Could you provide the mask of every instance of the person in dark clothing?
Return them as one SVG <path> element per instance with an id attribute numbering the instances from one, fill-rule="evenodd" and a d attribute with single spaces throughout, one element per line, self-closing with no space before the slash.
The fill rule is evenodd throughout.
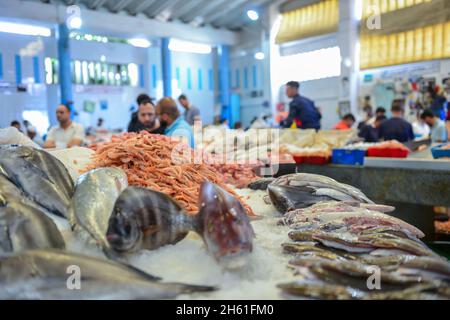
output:
<path id="1" fill-rule="evenodd" d="M 403 101 L 395 100 L 392 105 L 391 111 L 392 115 L 392 118 L 383 122 L 380 126 L 379 131 L 379 137 L 385 141 L 392 140 L 396 140 L 402 143 L 414 140 L 415 136 L 414 135 L 412 126 L 410 123 L 403 119 L 404 110 L 403 107 Z"/>
<path id="2" fill-rule="evenodd" d="M 289 81 L 286 86 L 286 95 L 293 100 L 289 103 L 289 107 L 290 105 L 289 115 L 284 124 L 284 128 L 290 128 L 295 121 L 297 128 L 306 129 L 314 129 L 318 130 L 321 128 L 320 121 L 322 117 L 315 105 L 314 102 L 307 98 L 299 95 L 299 83 L 295 81 Z"/>
<path id="3" fill-rule="evenodd" d="M 382 115 L 377 117 L 373 126 L 371 125 L 366 125 L 361 128 L 358 134 L 359 137 L 363 138 L 365 142 L 378 142 L 379 140 L 379 128 L 382 122 L 386 120 L 386 116 Z"/>
<path id="4" fill-rule="evenodd" d="M 137 131 L 133 131 L 137 128 L 138 120 L 138 111 L 136 111 L 131 114 L 131 118 L 127 131 L 130 132 L 135 132 Z M 150 100 L 152 103 L 153 105 L 153 102 L 149 95 L 145 94 L 146 93 L 142 93 L 137 96 L 136 101 L 138 108 L 139 108 L 143 101 Z"/>
<path id="5" fill-rule="evenodd" d="M 161 132 L 159 120 L 156 118 L 156 114 L 155 107 L 150 99 L 146 100 L 140 100 L 140 104 L 137 113 L 137 122 L 130 122 L 128 128 L 128 132 L 139 132 L 145 130 L 151 133 L 159 133 Z"/>

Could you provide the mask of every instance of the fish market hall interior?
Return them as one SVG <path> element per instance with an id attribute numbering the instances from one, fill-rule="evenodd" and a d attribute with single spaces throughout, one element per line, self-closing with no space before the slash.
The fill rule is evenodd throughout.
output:
<path id="1" fill-rule="evenodd" d="M 403 299 L 450 300 L 450 4 L 446 0 L 0 0 L 0 299 L 313 299 L 378 300 Z"/>

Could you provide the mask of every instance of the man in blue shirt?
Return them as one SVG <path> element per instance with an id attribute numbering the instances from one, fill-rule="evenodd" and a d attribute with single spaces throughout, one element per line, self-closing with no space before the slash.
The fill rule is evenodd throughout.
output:
<path id="1" fill-rule="evenodd" d="M 386 141 L 391 140 L 396 140 L 402 143 L 414 140 L 415 136 L 414 135 L 412 126 L 410 123 L 403 119 L 404 110 L 403 107 L 403 102 L 399 100 L 395 100 L 392 105 L 391 112 L 392 118 L 381 123 L 379 130 L 379 138 Z"/>
<path id="2" fill-rule="evenodd" d="M 434 111 L 430 109 L 428 110 L 424 110 L 424 111 L 421 116 L 421 118 L 431 129 L 431 139 L 433 143 L 442 143 L 447 142 L 447 129 L 444 122 L 433 112 Z"/>
<path id="3" fill-rule="evenodd" d="M 314 102 L 305 97 L 299 95 L 299 83 L 295 81 L 291 81 L 286 84 L 286 95 L 293 100 L 289 103 L 289 107 L 290 106 L 288 118 L 285 120 L 284 125 L 285 128 L 290 128 L 294 122 L 294 120 L 298 128 L 305 129 L 314 129 L 318 130 L 321 128 L 320 124 L 321 116 L 314 103 Z"/>
<path id="4" fill-rule="evenodd" d="M 156 108 L 156 112 L 160 120 L 161 126 L 165 127 L 164 135 L 174 138 L 180 139 L 188 144 L 193 149 L 195 145 L 194 142 L 194 136 L 192 128 L 181 116 L 176 103 L 173 99 L 169 97 L 165 97 L 159 101 Z"/>

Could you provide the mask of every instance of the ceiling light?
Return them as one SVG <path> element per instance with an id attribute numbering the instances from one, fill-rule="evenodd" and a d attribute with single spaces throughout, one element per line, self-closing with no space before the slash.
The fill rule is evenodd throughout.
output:
<path id="1" fill-rule="evenodd" d="M 247 13 L 248 18 L 253 21 L 255 21 L 259 19 L 259 15 L 257 11 L 253 10 L 248 10 Z"/>
<path id="2" fill-rule="evenodd" d="M 179 40 L 175 39 L 171 39 L 169 43 L 169 50 L 174 51 L 183 52 L 194 53 L 203 54 L 207 54 L 211 53 L 212 49 L 210 45 Z"/>
<path id="3" fill-rule="evenodd" d="M 77 16 L 72 16 L 74 17 L 69 18 L 67 22 L 68 24 L 69 29 L 80 29 L 82 25 L 82 21 L 81 17 Z"/>
<path id="4" fill-rule="evenodd" d="M 105 63 L 106 59 L 105 55 L 101 55 L 100 59 L 103 63 L 104 61 Z"/>
<path id="5" fill-rule="evenodd" d="M 15 23 L 5 22 L 1 22 L 0 20 L 0 32 L 12 33 L 17 34 L 48 37 L 51 36 L 51 30 L 48 28 L 35 26 L 31 25 Z"/>
<path id="6" fill-rule="evenodd" d="M 146 48 L 150 47 L 151 43 L 149 40 L 141 38 L 133 38 L 135 39 L 130 39 L 129 38 L 128 43 L 136 47 L 145 48 Z"/>
<path id="7" fill-rule="evenodd" d="M 264 60 L 265 56 L 266 55 L 262 52 L 257 52 L 256 54 L 255 52 L 254 58 L 257 60 Z"/>

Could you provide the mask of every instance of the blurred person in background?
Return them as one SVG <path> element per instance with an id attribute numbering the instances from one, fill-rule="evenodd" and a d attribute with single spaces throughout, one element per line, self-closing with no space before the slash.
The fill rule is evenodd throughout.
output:
<path id="1" fill-rule="evenodd" d="M 280 103 L 276 105 L 277 113 L 275 117 L 275 122 L 278 126 L 283 127 L 284 127 L 284 124 L 289 115 L 287 111 L 286 112 L 284 103 Z"/>
<path id="2" fill-rule="evenodd" d="M 199 121 L 201 120 L 200 116 L 200 112 L 198 108 L 191 104 L 186 95 L 182 94 L 178 97 L 179 104 L 180 103 L 185 110 L 184 117 L 185 121 L 190 125 L 193 126 L 195 122 L 195 121 Z"/>
<path id="3" fill-rule="evenodd" d="M 223 118 L 220 123 L 220 127 L 223 129 L 228 130 L 230 129 L 228 119 L 224 118 Z"/>
<path id="4" fill-rule="evenodd" d="M 136 114 L 137 120 L 133 122 L 133 121 L 129 124 L 128 128 L 128 132 L 134 132 L 138 133 L 144 130 L 150 133 L 161 134 L 164 132 L 160 128 L 160 122 L 156 116 L 156 109 L 153 103 L 150 98 L 148 99 L 144 99 L 140 101 L 139 107 Z"/>
<path id="5" fill-rule="evenodd" d="M 446 106 L 447 100 L 444 96 L 437 93 L 437 90 L 435 86 L 430 85 L 427 90 L 427 94 L 426 94 L 429 104 L 429 108 L 435 115 L 437 117 L 442 120 L 445 120 L 446 116 Z"/>
<path id="6" fill-rule="evenodd" d="M 364 120 L 359 123 L 357 128 L 360 129 L 365 125 L 374 117 L 373 114 L 373 109 L 371 103 L 371 97 L 369 96 L 365 96 L 363 105 L 362 109 L 365 116 Z"/>
<path id="7" fill-rule="evenodd" d="M 235 123 L 234 126 L 234 130 L 243 130 L 242 122 L 239 121 Z"/>
<path id="8" fill-rule="evenodd" d="M 320 121 L 322 117 L 315 105 L 314 102 L 307 98 L 299 95 L 299 91 L 300 85 L 297 81 L 291 81 L 286 84 L 286 96 L 292 99 L 289 105 L 289 113 L 288 117 L 285 122 L 284 127 L 289 128 L 295 123 L 296 127 L 302 129 L 314 129 L 318 130 L 321 128 Z"/>
<path id="9" fill-rule="evenodd" d="M 391 111 L 392 117 L 381 124 L 379 130 L 379 138 L 385 141 L 392 140 L 396 140 L 402 143 L 410 141 L 415 139 L 413 131 L 412 125 L 404 119 L 404 100 L 394 100 L 392 104 Z"/>
<path id="10" fill-rule="evenodd" d="M 165 128 L 164 135 L 174 138 L 180 138 L 186 142 L 193 149 L 195 145 L 194 140 L 194 136 L 192 128 L 184 119 L 185 118 L 181 116 L 176 103 L 171 97 L 166 97 L 161 99 L 158 103 L 156 107 L 156 113 L 160 120 L 161 126 Z"/>
<path id="11" fill-rule="evenodd" d="M 355 116 L 354 118 L 353 114 L 346 114 L 339 123 L 335 125 L 333 129 L 336 130 L 350 130 L 356 121 Z"/>
<path id="12" fill-rule="evenodd" d="M 21 125 L 19 121 L 15 120 L 11 122 L 10 125 L 11 127 L 15 127 L 18 131 L 22 132 Z"/>
<path id="13" fill-rule="evenodd" d="M 448 137 L 447 134 L 447 130 L 444 121 L 443 121 L 430 109 L 428 109 L 423 111 L 421 118 L 431 129 L 430 136 L 433 143 L 440 143 L 447 142 Z"/>
<path id="14" fill-rule="evenodd" d="M 56 111 L 56 115 L 59 125 L 51 128 L 48 133 L 46 140 L 44 144 L 44 148 L 70 148 L 74 146 L 80 146 L 83 144 L 85 137 L 84 127 L 80 124 L 72 121 L 71 118 L 71 110 L 68 106 L 64 104 L 60 104 Z"/>
<path id="15" fill-rule="evenodd" d="M 378 107 L 375 112 L 375 115 L 366 122 L 366 124 L 374 126 L 376 119 L 377 118 L 381 116 L 386 116 L 386 109 L 383 107 Z"/>
<path id="16" fill-rule="evenodd" d="M 416 119 L 412 124 L 414 134 L 416 138 L 425 138 L 429 137 L 430 133 L 430 128 L 421 117 L 423 111 L 417 111 Z"/>
<path id="17" fill-rule="evenodd" d="M 380 141 L 379 140 L 379 128 L 383 121 L 387 120 L 386 116 L 382 115 L 376 118 L 374 125 L 369 125 L 367 124 L 363 126 L 360 130 L 358 134 L 358 136 L 364 139 L 364 142 L 371 142 L 371 143 Z"/>
<path id="18" fill-rule="evenodd" d="M 40 146 L 44 146 L 44 142 L 37 132 L 36 128 L 33 126 L 29 124 L 28 125 L 26 129 L 28 131 L 26 132 L 28 137 L 34 142 Z"/>

